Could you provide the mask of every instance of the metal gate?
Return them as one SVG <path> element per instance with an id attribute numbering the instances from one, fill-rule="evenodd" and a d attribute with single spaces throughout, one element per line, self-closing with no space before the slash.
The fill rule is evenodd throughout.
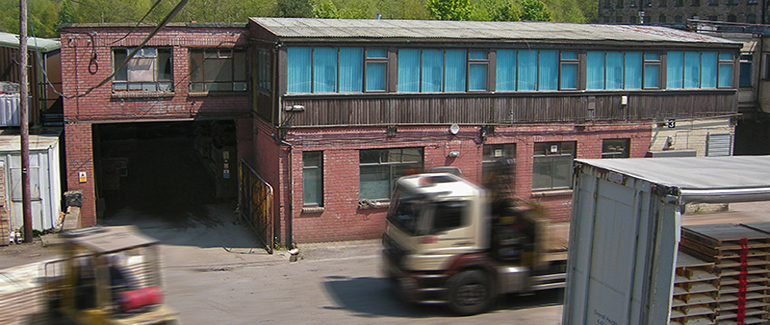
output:
<path id="1" fill-rule="evenodd" d="M 274 245 L 273 208 L 272 210 L 273 194 L 273 188 L 259 176 L 254 169 L 249 166 L 245 161 L 241 160 L 239 164 L 240 189 L 239 190 L 239 213 L 241 218 L 248 222 L 259 238 L 263 242 L 268 253 L 272 254 Z"/>

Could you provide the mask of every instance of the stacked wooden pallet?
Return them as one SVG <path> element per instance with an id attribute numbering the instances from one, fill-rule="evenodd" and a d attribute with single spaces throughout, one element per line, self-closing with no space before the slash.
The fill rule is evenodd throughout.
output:
<path id="1" fill-rule="evenodd" d="M 686 226 L 682 228 L 682 239 L 679 250 L 704 261 L 713 263 L 719 282 L 717 295 L 715 324 L 759 324 L 768 322 L 768 309 L 770 276 L 770 232 L 765 232 L 744 225 L 724 224 L 716 225 L 700 225 Z"/>
<path id="2" fill-rule="evenodd" d="M 719 286 L 719 278 L 715 273 L 713 262 L 707 262 L 679 251 L 677 262 L 670 320 L 670 325 L 689 325 L 714 324 L 717 316 L 716 309 Z"/>

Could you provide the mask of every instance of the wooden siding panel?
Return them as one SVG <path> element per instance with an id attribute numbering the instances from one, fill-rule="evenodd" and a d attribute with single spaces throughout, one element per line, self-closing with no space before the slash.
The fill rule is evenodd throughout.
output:
<path id="1" fill-rule="evenodd" d="M 699 94 L 699 93 L 628 95 L 628 105 L 621 106 L 621 95 L 536 96 L 532 95 L 504 96 L 497 95 L 481 96 L 417 96 L 413 97 L 399 96 L 378 96 L 374 97 L 360 96 L 286 96 L 283 101 L 283 106 L 300 105 L 305 106 L 305 111 L 286 113 L 282 119 L 289 127 L 312 126 L 442 124 L 501 124 L 555 122 L 582 123 L 594 120 L 626 120 L 699 117 L 733 114 L 737 112 L 737 97 L 735 92 Z"/>

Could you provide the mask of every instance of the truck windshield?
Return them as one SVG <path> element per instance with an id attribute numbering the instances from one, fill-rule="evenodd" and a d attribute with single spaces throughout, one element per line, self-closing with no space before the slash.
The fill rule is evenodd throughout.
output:
<path id="1" fill-rule="evenodd" d="M 412 195 L 401 191 L 397 188 L 391 201 L 391 205 L 386 219 L 392 224 L 410 234 L 415 234 L 417 231 L 418 223 L 418 219 L 422 212 L 422 208 L 424 207 L 424 196 Z"/>
<path id="2" fill-rule="evenodd" d="M 387 217 L 388 221 L 405 232 L 412 235 L 417 235 L 434 234 L 440 232 L 449 230 L 463 226 L 463 217 L 467 212 L 468 202 L 460 200 L 442 201 L 437 201 L 427 200 L 425 195 L 412 195 L 396 189 Z"/>

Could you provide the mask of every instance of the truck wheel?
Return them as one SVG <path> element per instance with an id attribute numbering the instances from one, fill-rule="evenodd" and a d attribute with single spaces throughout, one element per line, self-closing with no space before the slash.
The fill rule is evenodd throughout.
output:
<path id="1" fill-rule="evenodd" d="M 471 315 L 483 312 L 488 308 L 491 300 L 490 284 L 489 280 L 482 271 L 476 270 L 460 272 L 450 279 L 448 306 L 450 310 L 459 315 Z"/>

